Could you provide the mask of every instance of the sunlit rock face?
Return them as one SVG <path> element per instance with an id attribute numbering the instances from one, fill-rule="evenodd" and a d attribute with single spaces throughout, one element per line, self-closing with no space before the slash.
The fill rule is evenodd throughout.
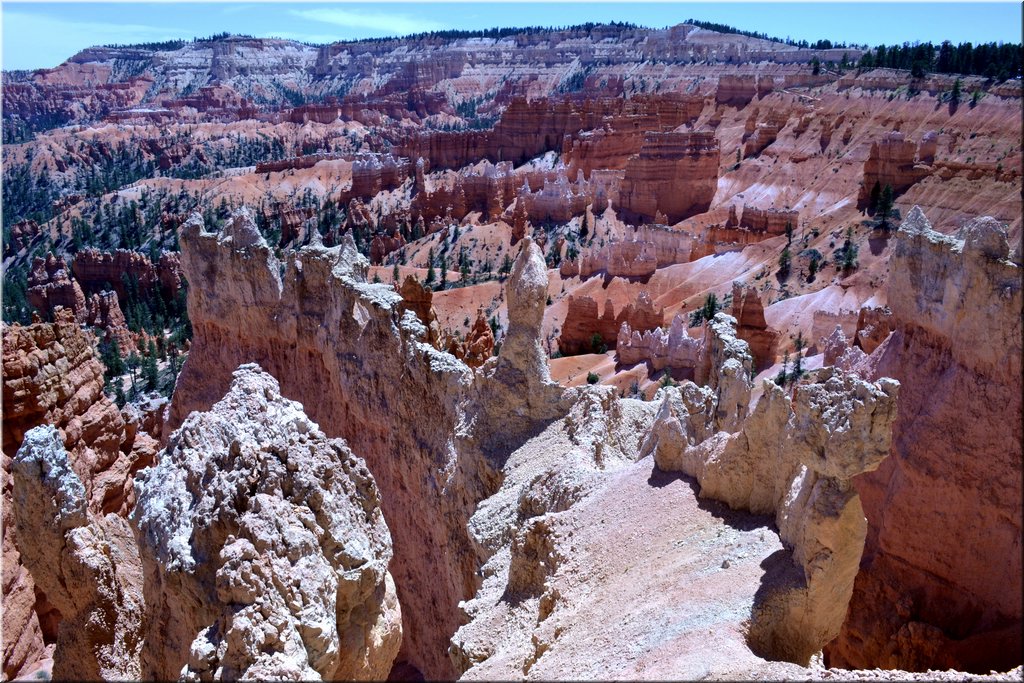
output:
<path id="1" fill-rule="evenodd" d="M 942 667 L 981 672 L 1014 665 L 1021 642 L 1021 605 L 1006 597 L 1022 591 L 1019 546 L 1021 530 L 1021 281 L 1019 257 L 1011 254 L 1003 226 L 991 218 L 975 219 L 954 236 L 937 234 L 917 207 L 908 214 L 895 238 L 888 297 L 894 329 L 867 358 L 851 356 L 849 366 L 866 377 L 893 376 L 902 382 L 899 416 L 894 425 L 892 457 L 875 472 L 854 480 L 870 524 L 866 549 L 844 630 L 828 650 L 831 662 L 844 667 L 886 666 L 913 670 Z"/>

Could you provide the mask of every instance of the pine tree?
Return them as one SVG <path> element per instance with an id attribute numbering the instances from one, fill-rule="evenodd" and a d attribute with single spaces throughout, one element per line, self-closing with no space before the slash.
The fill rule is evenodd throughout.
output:
<path id="1" fill-rule="evenodd" d="M 869 200 L 869 205 L 868 207 L 871 212 L 876 212 L 881 193 L 880 181 L 876 181 L 871 190 Z"/>
<path id="2" fill-rule="evenodd" d="M 780 276 L 784 278 L 788 276 L 791 268 L 791 253 L 789 247 L 785 247 L 780 255 L 779 262 L 779 268 L 778 272 Z"/>
<path id="3" fill-rule="evenodd" d="M 105 376 L 108 380 L 116 376 L 122 375 L 125 371 L 125 366 L 123 361 L 117 344 L 110 340 L 106 340 L 100 344 L 100 358 L 106 368 Z"/>
<path id="4" fill-rule="evenodd" d="M 429 285 L 433 283 L 436 276 L 434 268 L 434 251 L 431 247 L 428 253 L 428 270 L 425 282 Z"/>
<path id="5" fill-rule="evenodd" d="M 774 379 L 774 382 L 779 386 L 785 386 L 788 380 L 789 351 L 784 353 L 783 365 L 779 372 Z"/>
<path id="6" fill-rule="evenodd" d="M 150 340 L 146 356 L 143 362 L 142 370 L 142 374 L 145 385 L 144 391 L 152 391 L 157 388 L 158 380 L 158 371 L 156 347 L 154 342 Z"/>
<path id="7" fill-rule="evenodd" d="M 889 218 L 891 217 L 894 203 L 894 194 L 892 186 L 887 184 L 880 193 L 876 210 L 876 219 L 880 228 L 886 230 L 890 229 Z"/>
<path id="8" fill-rule="evenodd" d="M 794 362 L 793 370 L 790 377 L 790 381 L 794 382 L 800 379 L 804 373 L 802 367 L 802 352 L 806 345 L 806 344 L 802 336 L 802 331 L 800 331 L 794 343 L 794 345 L 796 352 Z"/>

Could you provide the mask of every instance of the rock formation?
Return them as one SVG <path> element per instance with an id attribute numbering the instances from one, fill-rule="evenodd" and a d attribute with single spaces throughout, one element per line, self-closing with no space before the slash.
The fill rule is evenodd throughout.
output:
<path id="1" fill-rule="evenodd" d="M 991 218 L 975 219 L 955 237 L 937 234 L 916 206 L 903 222 L 894 241 L 888 297 L 895 329 L 860 366 L 869 379 L 884 374 L 902 382 L 900 412 L 893 428 L 892 457 L 875 472 L 855 480 L 869 523 L 869 534 L 846 625 L 828 651 L 830 664 L 848 667 L 882 666 L 918 670 L 931 666 L 978 672 L 1015 664 L 1021 644 L 1021 604 L 1007 597 L 1021 593 L 1021 379 L 1021 275 L 1019 254 L 1011 256 L 1003 227 Z"/>
<path id="2" fill-rule="evenodd" d="M 771 235 L 781 235 L 786 233 L 787 225 L 795 231 L 799 224 L 799 211 L 784 209 L 761 209 L 754 207 L 744 206 L 741 219 L 739 224 L 741 228 L 745 228 L 757 232 L 762 232 Z"/>
<path id="3" fill-rule="evenodd" d="M 719 144 L 712 132 L 684 132 L 654 133 L 646 133 L 641 150 L 627 162 L 624 177 L 621 181 L 617 205 L 621 217 L 628 222 L 652 222 L 660 211 L 669 223 L 675 223 L 687 217 L 707 210 L 718 186 Z"/>
<path id="4" fill-rule="evenodd" d="M 117 344 L 123 358 L 138 350 L 135 336 L 129 330 L 123 313 L 120 307 L 116 291 L 104 291 L 93 295 L 87 299 L 86 304 L 85 323 L 105 332 L 105 338 Z"/>
<path id="5" fill-rule="evenodd" d="M 142 595 L 142 568 L 134 536 L 126 518 L 115 514 L 100 515 L 90 511 L 85 487 L 70 462 L 59 432 L 48 424 L 28 431 L 13 463 L 13 501 L 21 557 L 39 587 L 62 617 L 57 632 L 52 675 L 58 680 L 108 680 L 142 678 L 139 660 L 143 614 Z"/>
<path id="6" fill-rule="evenodd" d="M 782 540 L 792 556 L 768 559 L 765 578 L 753 609 L 747 637 L 752 649 L 762 656 L 804 664 L 839 632 L 852 591 L 867 529 L 859 500 L 850 483 L 853 476 L 875 469 L 889 453 L 890 427 L 896 416 L 897 382 L 883 378 L 876 386 L 828 368 L 798 385 L 793 400 L 769 379 L 764 382 L 763 395 L 754 412 L 747 416 L 746 406 L 730 397 L 749 395 L 749 378 L 729 370 L 735 358 L 713 365 L 708 387 L 691 384 L 663 390 L 660 410 L 643 451 L 653 453 L 659 469 L 680 470 L 697 479 L 701 496 L 723 501 L 731 507 L 761 514 L 774 514 Z M 744 344 L 729 333 L 729 319 L 720 313 L 711 325 L 713 345 L 723 349 L 718 358 L 741 352 Z"/>
<path id="7" fill-rule="evenodd" d="M 463 341 L 453 336 L 449 337 L 447 351 L 470 367 L 475 369 L 481 367 L 493 354 L 495 343 L 494 335 L 482 308 L 479 308 L 473 325 Z"/>
<path id="8" fill-rule="evenodd" d="M 168 299 L 175 297 L 181 286 L 181 276 L 179 256 L 175 253 L 163 252 L 157 262 L 153 263 L 147 255 L 139 252 L 121 249 L 110 252 L 105 252 L 94 249 L 85 249 L 75 255 L 71 267 L 75 278 L 87 292 L 92 293 L 112 287 L 122 301 L 126 296 L 125 281 L 134 282 L 140 293 L 150 294 L 154 287 L 160 287 Z"/>
<path id="9" fill-rule="evenodd" d="M 605 303 L 603 315 L 599 312 L 598 303 L 588 296 L 575 297 L 570 295 L 565 319 L 558 339 L 559 349 L 563 354 L 570 355 L 599 352 L 593 346 L 595 335 L 600 335 L 601 343 L 609 348 L 615 348 L 621 327 L 625 324 L 632 330 L 642 332 L 659 328 L 664 324 L 664 313 L 662 308 L 657 308 L 646 292 L 641 292 L 635 303 L 626 305 L 616 316 L 613 303 L 608 299 Z"/>
<path id="10" fill-rule="evenodd" d="M 50 253 L 44 258 L 36 257 L 28 281 L 28 301 L 34 307 L 52 317 L 54 309 L 59 306 L 70 310 L 76 319 L 83 320 L 86 314 L 86 304 L 85 297 L 79 284 L 70 276 L 70 272 L 63 258 L 59 258 Z"/>
<path id="11" fill-rule="evenodd" d="M 711 637 L 741 660 L 752 656 L 726 643 L 721 601 L 671 621 L 691 601 L 707 600 L 707 591 L 728 581 L 729 561 L 702 570 L 717 573 L 705 587 L 700 577 L 687 581 L 673 600 L 659 600 L 650 590 L 679 584 L 678 575 L 664 568 L 681 555 L 704 556 L 715 544 L 701 539 L 699 553 L 692 548 L 700 531 L 688 526 L 684 539 L 658 546 L 659 532 L 648 535 L 649 525 L 683 502 L 677 494 L 660 501 L 660 491 L 672 484 L 660 471 L 681 469 L 698 478 L 702 499 L 720 499 L 737 508 L 775 514 L 783 542 L 770 548 L 752 544 L 731 558 L 739 564 L 747 551 L 757 553 L 762 587 L 735 605 L 751 618 L 744 637 L 761 657 L 805 663 L 839 629 L 863 544 L 865 523 L 849 478 L 876 465 L 888 452 L 897 383 L 887 380 L 873 385 L 828 369 L 797 388 L 795 401 L 771 382 L 753 415 L 734 399 L 750 389 L 746 344 L 735 337 L 735 320 L 720 313 L 709 327 L 708 347 L 715 349 L 709 387 L 686 382 L 681 387 L 663 389 L 656 403 L 614 398 L 613 388 L 588 386 L 576 396 L 567 414 L 523 445 L 506 461 L 502 487 L 478 507 L 469 527 L 486 554 L 481 588 L 463 607 L 467 622 L 453 637 L 451 653 L 457 669 L 468 679 L 506 678 L 511 675 L 547 679 L 573 672 L 622 672 L 649 669 L 669 677 L 674 672 L 729 670 L 703 649 L 698 663 L 682 654 L 668 669 L 657 668 L 680 633 L 694 628 L 700 643 Z M 625 642 L 612 638 L 595 650 L 594 642 L 613 633 L 627 637 Z M 578 573 L 589 567 L 593 579 L 580 582 Z M 633 556 L 643 546 L 651 557 Z M 685 486 L 682 498 L 693 497 Z"/>
<path id="12" fill-rule="evenodd" d="M 859 310 L 854 342 L 865 354 L 870 354 L 887 338 L 894 328 L 891 310 L 886 307 L 864 307 Z"/>
<path id="13" fill-rule="evenodd" d="M 425 328 L 426 332 L 425 341 L 431 345 L 439 348 L 441 337 L 441 332 L 436 313 L 432 306 L 433 293 L 431 289 L 425 286 L 413 275 L 408 275 L 398 291 L 402 298 L 399 308 L 402 312 L 411 311 Z"/>
<path id="14" fill-rule="evenodd" d="M 130 430 L 123 415 L 103 393 L 103 368 L 93 352 L 91 335 L 79 329 L 70 310 L 56 308 L 54 323 L 37 323 L 27 326 L 5 326 L 3 337 L 3 500 L 13 502 L 15 494 L 11 461 L 31 430 L 42 425 L 53 425 L 65 448 L 70 449 L 70 463 L 90 514 L 100 515 L 110 512 L 126 513 L 134 503 L 132 474 L 152 462 L 157 447 L 152 437 Z M 16 505 L 5 503 L 3 523 L 3 628 L 4 632 L 3 673 L 11 679 L 43 656 L 43 638 L 55 639 L 62 612 L 35 589 L 35 583 L 21 561 L 21 548 L 14 517 Z"/>
<path id="15" fill-rule="evenodd" d="M 394 560 L 391 567 L 401 604 L 404 636 L 398 661 L 433 677 L 452 676 L 452 666 L 445 653 L 457 625 L 457 603 L 469 597 L 475 585 L 476 553 L 465 531 L 470 506 L 496 484 L 494 469 L 519 435 L 561 414 L 561 387 L 550 381 L 540 331 L 547 293 L 547 270 L 538 247 L 526 237 L 507 284 L 509 324 L 500 356 L 480 368 L 480 386 L 471 393 L 472 371 L 457 359 L 425 343 L 427 330 L 413 311 L 401 312 L 402 297 L 389 285 L 366 283 L 367 264 L 349 241 L 330 249 L 314 245 L 289 255 L 284 271 L 243 212 L 239 212 L 221 234 L 206 233 L 198 215 L 184 224 L 180 235 L 183 271 L 189 282 L 189 313 L 194 331 L 193 345 L 176 385 L 170 418 L 172 428 L 193 410 L 206 410 L 227 386 L 237 365 L 256 361 L 280 382 L 282 394 L 303 400 L 311 416 L 365 459 L 381 491 L 381 505 L 385 518 L 393 521 Z M 466 413 L 470 393 L 493 397 L 471 420 Z M 481 449 L 497 458 L 493 464 L 459 453 Z M 475 424 L 475 431 L 453 441 L 462 424 Z"/>
<path id="16" fill-rule="evenodd" d="M 82 484 L 55 428 L 43 425 L 28 432 L 13 464 L 15 514 L 25 562 L 61 615 L 52 671 L 57 679 L 85 680 L 142 678 L 202 680 L 238 678 L 380 680 L 387 676 L 401 643 L 400 611 L 390 573 L 391 539 L 379 507 L 380 495 L 364 463 L 339 439 L 330 440 L 305 416 L 300 405 L 281 396 L 276 382 L 253 364 L 238 368 L 228 394 L 207 413 L 193 413 L 173 435 L 157 466 L 141 472 L 136 483 L 139 500 L 131 518 L 90 511 Z"/>
<path id="17" fill-rule="evenodd" d="M 627 322 L 623 322 L 618 335 L 616 348 L 619 364 L 628 365 L 644 362 L 650 363 L 653 370 L 657 371 L 667 368 L 671 370 L 673 375 L 679 377 L 686 373 L 691 380 L 703 349 L 702 339 L 688 336 L 687 323 L 684 314 L 676 314 L 667 332 L 661 327 L 646 331 L 633 330 Z"/>
<path id="18" fill-rule="evenodd" d="M 876 182 L 882 190 L 886 185 L 891 186 L 895 193 L 899 194 L 928 175 L 931 171 L 927 165 L 914 163 L 917 152 L 917 145 L 896 130 L 887 134 L 878 141 L 872 143 L 868 159 L 864 163 L 864 174 L 858 197 L 858 206 L 866 207 Z"/>
<path id="19" fill-rule="evenodd" d="M 126 439 L 124 419 L 115 404 L 103 394 L 103 367 L 95 356 L 90 335 L 80 330 L 68 310 L 58 308 L 55 314 L 56 322 L 4 328 L 4 390 L 3 443 L 4 453 L 12 457 L 29 429 L 42 424 L 51 424 L 60 430 L 65 446 L 72 450 L 72 465 L 86 489 L 86 501 L 91 508 L 101 512 L 125 511 L 132 506 L 131 474 L 148 464 L 155 450 L 150 443 L 136 443 Z"/>
<path id="20" fill-rule="evenodd" d="M 759 371 L 774 364 L 779 335 L 778 331 L 769 328 L 764 317 L 764 307 L 757 289 L 734 282 L 732 293 L 732 316 L 738 319 L 737 336 L 747 342 L 753 355 L 755 371 Z"/>
<path id="21" fill-rule="evenodd" d="M 157 466 L 139 474 L 139 501 L 132 518 L 139 531 L 139 551 L 145 572 L 146 623 L 141 656 L 143 676 L 169 679 L 176 675 L 192 680 L 238 678 L 379 680 L 388 674 L 401 642 L 400 613 L 388 569 L 392 542 L 380 508 L 380 494 L 365 466 L 340 439 L 329 439 L 305 416 L 300 405 L 281 396 L 276 381 L 252 364 L 238 368 L 227 395 L 207 413 L 193 413 L 172 437 Z"/>

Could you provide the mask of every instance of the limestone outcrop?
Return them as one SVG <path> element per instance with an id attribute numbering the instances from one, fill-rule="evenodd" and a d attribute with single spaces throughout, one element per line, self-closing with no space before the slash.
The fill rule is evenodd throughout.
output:
<path id="1" fill-rule="evenodd" d="M 480 367 L 493 356 L 495 341 L 494 335 L 482 308 L 479 308 L 473 326 L 466 335 L 465 339 L 459 339 L 453 336 L 449 337 L 447 351 L 470 367 L 475 369 Z"/>
<path id="2" fill-rule="evenodd" d="M 141 472 L 137 480 L 139 500 L 132 519 L 139 532 L 139 552 L 145 572 L 146 623 L 141 654 L 143 677 L 196 680 L 244 678 L 378 680 L 387 676 L 401 642 L 400 614 L 388 566 L 392 556 L 390 534 L 381 512 L 379 492 L 365 465 L 340 439 L 328 439 L 295 402 L 281 397 L 277 382 L 254 365 L 243 365 L 235 371 L 229 393 L 207 413 L 193 413 L 171 438 L 156 467 Z"/>
<path id="3" fill-rule="evenodd" d="M 84 487 L 56 428 L 46 424 L 29 431 L 13 463 L 13 503 L 24 562 L 62 618 L 57 633 L 52 675 L 61 680 L 161 679 L 216 680 L 237 678 L 379 680 L 387 677 L 402 641 L 400 610 L 388 566 L 392 540 L 380 509 L 380 494 L 366 466 L 340 439 L 328 439 L 295 402 L 281 397 L 276 381 L 253 364 L 237 369 L 229 393 L 207 413 L 193 413 L 172 436 L 157 465 L 140 472 L 135 483 L 139 500 L 130 517 L 91 510 Z"/>
<path id="4" fill-rule="evenodd" d="M 869 379 L 882 375 L 894 376 L 902 383 L 899 415 L 893 427 L 892 456 L 875 472 L 854 480 L 870 525 L 865 552 L 844 630 L 828 650 L 830 664 L 849 668 L 875 666 L 917 670 L 940 667 L 977 672 L 1014 664 L 1021 644 L 1021 604 L 1006 597 L 1021 593 L 1021 422 L 1021 281 L 1019 255 L 1011 255 L 1003 226 L 991 218 L 977 218 L 952 237 L 935 232 L 921 210 L 915 206 L 903 222 L 893 244 L 888 297 L 894 331 L 857 368 Z"/>
<path id="5" fill-rule="evenodd" d="M 132 506 L 131 474 L 148 464 L 155 450 L 150 442 L 135 442 L 126 438 L 124 419 L 115 404 L 104 395 L 103 367 L 95 355 L 91 335 L 80 329 L 67 309 L 57 308 L 54 323 L 36 323 L 25 327 L 14 325 L 4 329 L 4 383 L 3 450 L 8 457 L 13 457 L 28 431 L 41 424 L 50 424 L 59 429 L 65 446 L 72 450 L 72 465 L 86 489 L 86 499 L 91 509 L 102 512 L 124 512 Z"/>
<path id="6" fill-rule="evenodd" d="M 111 286 L 122 300 L 126 295 L 126 281 L 133 284 L 143 293 L 150 294 L 155 287 L 160 287 L 166 297 L 173 298 L 181 287 L 181 272 L 178 254 L 170 252 L 163 252 L 155 264 L 147 255 L 139 252 L 121 249 L 110 252 L 106 252 L 95 249 L 84 249 L 76 254 L 70 266 L 75 278 L 87 292 L 94 293 Z"/>
<path id="7" fill-rule="evenodd" d="M 764 233 L 771 235 L 781 235 L 786 233 L 787 226 L 796 231 L 799 224 L 799 212 L 794 210 L 769 208 L 765 209 L 748 206 L 744 206 L 739 226 L 755 232 Z"/>
<path id="8" fill-rule="evenodd" d="M 887 338 L 894 328 L 894 324 L 891 310 L 887 307 L 863 307 L 859 310 L 854 342 L 865 354 L 870 354 Z"/>
<path id="9" fill-rule="evenodd" d="M 764 307 L 757 289 L 740 283 L 733 283 L 732 298 L 732 315 L 738 320 L 737 336 L 747 342 L 754 358 L 754 369 L 759 371 L 774 364 L 779 337 L 779 332 L 768 327 L 764 315 Z"/>
<path id="10" fill-rule="evenodd" d="M 465 529 L 472 506 L 499 485 L 501 464 L 518 440 L 565 412 L 561 388 L 550 379 L 540 333 L 547 295 L 547 269 L 538 246 L 525 237 L 506 285 L 510 323 L 499 356 L 484 363 L 476 373 L 453 356 L 426 343 L 427 329 L 413 310 L 402 311 L 402 298 L 391 285 L 366 283 L 367 264 L 348 239 L 333 249 L 314 244 L 289 254 L 283 268 L 242 211 L 219 233 L 206 232 L 198 215 L 184 224 L 180 236 L 183 270 L 189 282 L 189 314 L 194 330 L 193 345 L 176 385 L 169 421 L 173 429 L 193 410 L 206 410 L 226 388 L 239 364 L 256 362 L 280 382 L 282 394 L 301 401 L 327 434 L 341 437 L 364 458 L 381 492 L 381 508 L 392 529 L 394 556 L 391 567 L 402 611 L 402 648 L 397 661 L 433 678 L 454 676 L 446 648 L 458 625 L 457 603 L 470 597 L 476 586 L 477 552 Z"/>
<path id="11" fill-rule="evenodd" d="M 456 632 L 450 652 L 456 669 L 467 679 L 558 678 L 576 671 L 599 677 L 601 670 L 623 678 L 628 671 L 648 670 L 669 678 L 691 672 L 727 672 L 752 656 L 805 664 L 840 629 L 860 557 L 866 526 L 850 478 L 874 467 L 887 455 L 898 384 L 888 379 L 875 384 L 829 369 L 818 371 L 795 388 L 794 396 L 768 381 L 761 401 L 750 416 L 741 396 L 749 396 L 751 359 L 745 343 L 735 337 L 735 320 L 721 313 L 709 324 L 706 342 L 713 355 L 704 387 L 690 382 L 662 390 L 655 402 L 616 398 L 612 387 L 586 387 L 576 394 L 567 413 L 516 450 L 505 463 L 501 488 L 478 506 L 469 526 L 483 552 L 482 582 L 474 597 L 462 605 L 467 623 Z M 770 528 L 767 518 L 740 518 L 712 504 L 717 499 L 736 509 L 773 515 L 781 534 L 769 543 L 763 530 L 723 562 L 713 541 L 690 522 L 671 520 L 666 542 L 651 528 L 694 496 L 685 485 L 673 495 L 662 494 L 677 482 L 665 471 L 681 471 L 697 478 L 704 507 L 736 529 Z M 715 638 L 715 649 L 730 651 L 729 664 L 702 650 L 697 662 L 690 653 L 674 659 L 664 651 L 692 629 L 698 634 L 687 645 Z M 718 593 L 749 560 L 761 587 L 744 597 Z M 701 574 L 680 584 L 675 562 L 707 554 Z M 749 623 L 726 627 L 728 609 L 741 610 Z M 798 668 L 781 661 L 769 676 L 792 675 Z M 723 634 L 734 632 L 746 638 L 741 650 Z M 674 585 L 680 590 L 664 600 L 657 596 Z M 702 605 L 680 616 L 692 601 Z M 580 571 L 594 578 L 581 582 Z M 658 669 L 667 656 L 673 663 Z"/>
<path id="12" fill-rule="evenodd" d="M 625 366 L 647 361 L 656 372 L 668 368 L 675 377 L 688 373 L 691 380 L 703 349 L 702 339 L 688 336 L 686 317 L 678 313 L 673 319 L 667 331 L 660 327 L 647 331 L 633 330 L 627 321 L 623 323 L 618 334 L 616 349 L 619 362 Z"/>
<path id="13" fill-rule="evenodd" d="M 690 234 L 658 225 L 626 226 L 619 221 L 612 210 L 606 210 L 600 217 L 600 223 L 619 238 L 602 245 L 585 247 L 576 259 L 563 259 L 559 270 L 564 278 L 578 276 L 584 280 L 596 274 L 633 279 L 647 279 L 659 268 L 691 260 L 693 239 Z"/>
<path id="14" fill-rule="evenodd" d="M 86 314 L 86 300 L 79 283 L 73 279 L 64 259 L 56 257 L 51 253 L 44 258 L 36 256 L 28 280 L 28 300 L 33 307 L 50 315 L 59 306 L 71 310 L 76 319 L 83 320 Z"/>
<path id="15" fill-rule="evenodd" d="M 433 293 L 431 289 L 425 286 L 413 275 L 408 275 L 398 291 L 402 298 L 399 308 L 402 312 L 409 311 L 413 313 L 426 330 L 425 341 L 433 346 L 438 347 L 441 339 L 441 332 L 436 313 L 432 305 Z"/>
<path id="16" fill-rule="evenodd" d="M 868 159 L 864 163 L 863 179 L 858 196 L 858 206 L 864 207 L 868 205 L 873 188 L 877 184 L 881 190 L 890 185 L 896 194 L 900 194 L 912 185 L 929 175 L 931 169 L 928 165 L 919 163 L 915 159 L 918 149 L 917 144 L 898 131 L 892 131 L 871 145 Z"/>

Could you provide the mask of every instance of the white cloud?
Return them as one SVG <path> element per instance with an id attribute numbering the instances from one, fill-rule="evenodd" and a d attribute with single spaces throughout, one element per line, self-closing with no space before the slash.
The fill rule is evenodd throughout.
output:
<path id="1" fill-rule="evenodd" d="M 187 29 L 131 24 L 70 21 L 46 15 L 4 9 L 3 16 L 3 69 L 31 69 L 57 66 L 81 50 L 93 46 L 116 43 L 123 44 L 169 40 L 192 34 Z"/>
<path id="2" fill-rule="evenodd" d="M 428 19 L 401 14 L 370 12 L 332 8 L 322 9 L 292 10 L 291 14 L 308 20 L 346 28 L 363 29 L 386 35 L 400 35 L 441 30 L 446 27 L 441 23 Z"/>

